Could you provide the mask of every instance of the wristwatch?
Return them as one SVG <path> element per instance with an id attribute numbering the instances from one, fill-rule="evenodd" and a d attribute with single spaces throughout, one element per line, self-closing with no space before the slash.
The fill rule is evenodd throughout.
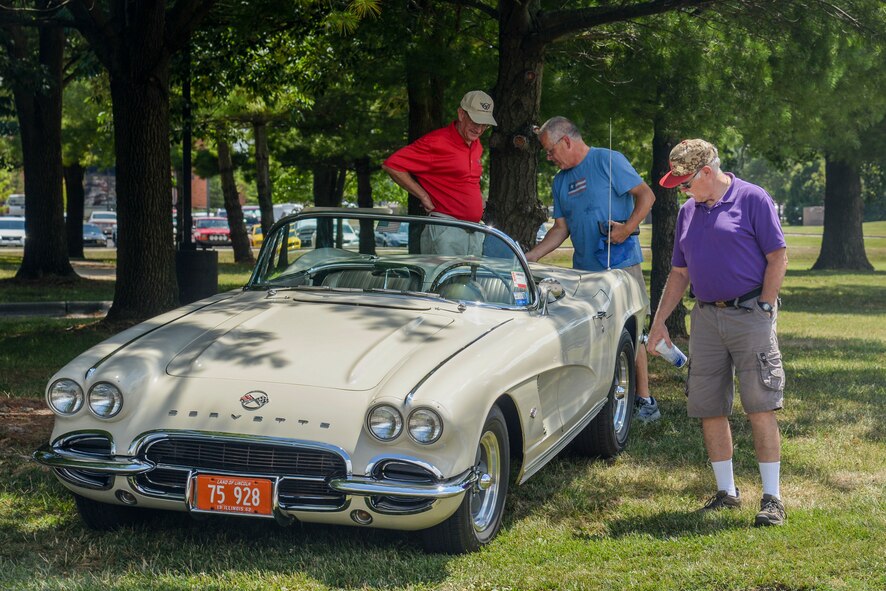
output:
<path id="1" fill-rule="evenodd" d="M 767 302 L 763 301 L 758 301 L 757 304 L 760 308 L 762 310 L 771 316 L 772 316 L 773 310 L 773 306 Z"/>

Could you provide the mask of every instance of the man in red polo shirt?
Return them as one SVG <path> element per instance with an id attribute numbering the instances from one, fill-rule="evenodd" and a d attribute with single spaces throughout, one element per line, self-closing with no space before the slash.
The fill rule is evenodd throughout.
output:
<path id="1" fill-rule="evenodd" d="M 490 96 L 479 90 L 465 93 L 458 109 L 457 119 L 448 126 L 429 133 L 397 151 L 384 161 L 382 167 L 396 183 L 416 197 L 431 216 L 475 222 L 479 222 L 483 212 L 482 194 L 480 188 L 482 146 L 479 139 L 490 125 L 498 125 L 492 115 L 494 104 Z M 483 234 L 469 232 L 453 227 L 429 225 L 422 234 L 421 252 L 452 255 L 480 255 L 482 251 Z"/>

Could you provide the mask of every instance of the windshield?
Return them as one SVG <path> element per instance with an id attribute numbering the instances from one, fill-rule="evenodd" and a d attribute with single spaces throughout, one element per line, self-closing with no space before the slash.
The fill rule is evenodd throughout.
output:
<path id="1" fill-rule="evenodd" d="M 19 220 L 0 220 L 0 229 L 9 230 L 20 230 L 24 231 L 25 227 L 24 223 L 24 219 Z"/>
<path id="2" fill-rule="evenodd" d="M 116 213 L 98 213 L 94 212 L 92 215 L 92 220 L 111 221 L 116 221 Z"/>
<path id="3" fill-rule="evenodd" d="M 452 222 L 432 217 L 412 218 L 365 213 L 346 213 L 318 212 L 284 219 L 266 238 L 255 271 L 248 287 L 256 289 L 287 288 L 312 290 L 390 292 L 505 307 L 524 307 L 533 304 L 535 298 L 524 260 L 504 235 L 485 226 Z M 291 234 L 300 238 L 300 247 L 292 248 Z"/>
<path id="4" fill-rule="evenodd" d="M 197 228 L 228 228 L 228 223 L 226 219 L 222 218 L 212 219 L 214 218 L 204 218 L 202 219 L 197 219 L 195 223 Z"/>

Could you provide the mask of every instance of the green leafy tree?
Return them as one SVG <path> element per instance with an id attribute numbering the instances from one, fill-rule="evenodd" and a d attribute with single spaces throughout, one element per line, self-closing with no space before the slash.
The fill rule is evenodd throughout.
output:
<path id="1" fill-rule="evenodd" d="M 63 103 L 62 134 L 62 161 L 66 192 L 66 224 L 68 257 L 73 258 L 83 258 L 82 228 L 84 216 L 84 178 L 86 168 L 93 166 L 108 168 L 113 166 L 113 142 L 110 98 L 108 92 L 107 79 L 99 74 L 86 78 L 72 80 L 65 88 Z"/>

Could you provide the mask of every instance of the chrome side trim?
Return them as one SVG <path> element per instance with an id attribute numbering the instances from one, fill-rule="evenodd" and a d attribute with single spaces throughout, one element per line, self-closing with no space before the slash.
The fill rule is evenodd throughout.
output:
<path id="1" fill-rule="evenodd" d="M 125 476 L 138 474 L 152 470 L 155 466 L 151 463 L 131 457 L 110 457 L 105 460 L 92 455 L 81 454 L 53 447 L 47 444 L 34 452 L 32 456 L 34 460 L 43 465 L 53 468 L 64 468 L 88 470 L 111 473 L 117 475 Z"/>
<path id="2" fill-rule="evenodd" d="M 364 496 L 369 495 L 375 495 L 395 497 L 443 499 L 459 495 L 471 488 L 478 479 L 477 472 L 470 470 L 460 476 L 453 479 L 432 485 L 425 485 L 412 483 L 385 481 L 363 477 L 339 478 L 330 480 L 329 487 L 334 490 L 344 493 Z"/>
<path id="3" fill-rule="evenodd" d="M 608 395 L 590 410 L 587 414 L 566 433 L 557 444 L 551 447 L 540 456 L 530 465 L 524 467 L 517 479 L 517 484 L 522 484 L 543 467 L 570 443 L 599 413 L 608 400 Z"/>
<path id="4" fill-rule="evenodd" d="M 416 392 L 427 380 L 452 359 L 498 328 L 508 323 L 513 319 L 511 318 L 491 328 L 450 355 L 433 368 L 413 387 L 404 399 L 404 404 L 409 405 Z"/>

